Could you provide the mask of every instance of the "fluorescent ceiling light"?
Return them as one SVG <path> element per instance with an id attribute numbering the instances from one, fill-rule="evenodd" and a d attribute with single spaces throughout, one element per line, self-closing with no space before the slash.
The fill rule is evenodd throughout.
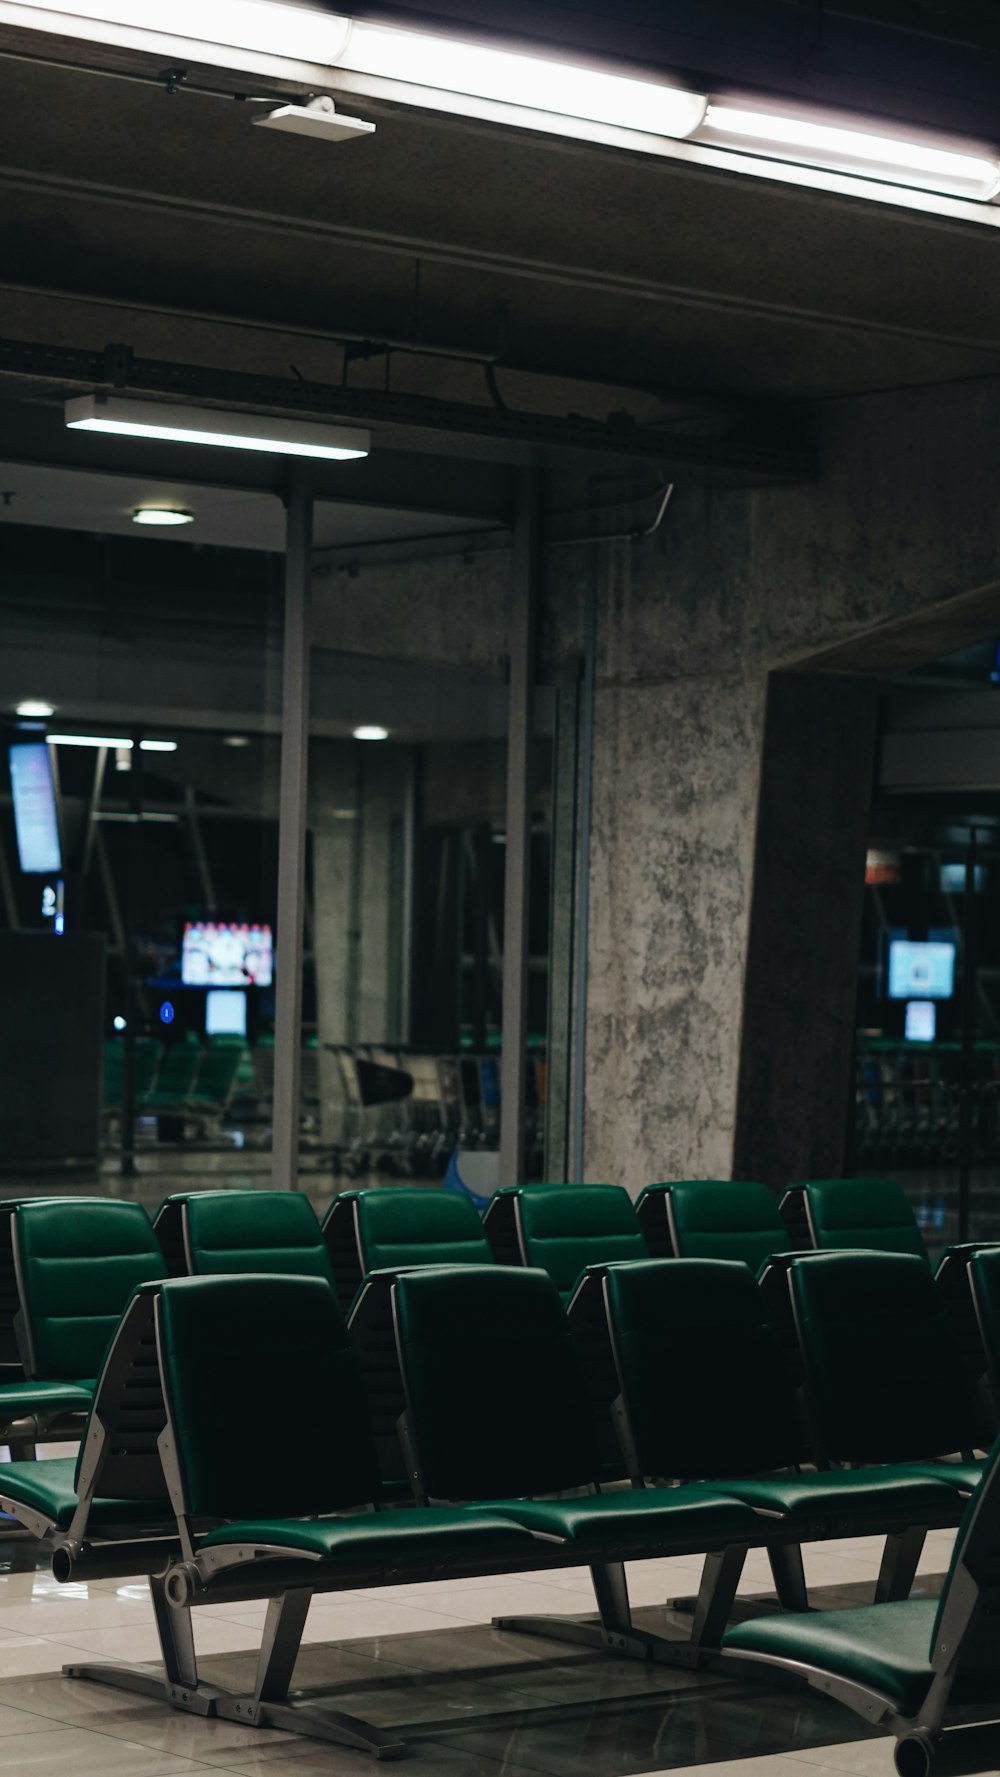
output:
<path id="1" fill-rule="evenodd" d="M 212 410 L 122 398 L 91 395 L 69 400 L 65 407 L 66 426 L 75 429 L 150 439 L 240 449 L 302 458 L 344 460 L 367 456 L 371 437 L 367 432 L 292 419 Z"/>
<path id="2" fill-rule="evenodd" d="M 113 25 L 234 49 L 322 63 L 333 63 L 342 49 L 350 28 L 347 18 L 309 6 L 286 4 L 281 0 L 170 0 L 170 5 L 154 6 L 151 0 L 29 0 L 23 7 L 24 13 L 50 14 L 54 21 L 85 20 L 98 25 Z"/>
<path id="3" fill-rule="evenodd" d="M 15 712 L 19 717 L 45 719 L 51 717 L 54 713 L 54 706 L 47 702 L 40 700 L 27 699 L 20 702 L 15 706 Z"/>
<path id="4" fill-rule="evenodd" d="M 194 514 L 187 510 L 167 508 L 139 507 L 132 514 L 132 521 L 137 525 L 151 527 L 172 527 L 183 526 L 193 522 Z"/>
<path id="5" fill-rule="evenodd" d="M 710 104 L 698 139 L 719 141 L 730 147 L 744 145 L 750 150 L 788 160 L 797 160 L 904 185 L 921 187 L 986 203 L 1000 194 L 1000 157 L 967 153 L 919 141 L 907 140 L 788 115 L 780 115 L 732 106 Z"/>
<path id="6" fill-rule="evenodd" d="M 353 729 L 353 738 L 360 741 L 383 741 L 388 739 L 388 729 L 378 725 L 363 725 Z"/>
<path id="7" fill-rule="evenodd" d="M 408 30 L 397 30 L 355 21 L 345 49 L 336 60 L 345 69 L 557 115 L 669 137 L 688 137 L 705 118 L 706 97 L 666 84 Z"/>
<path id="8" fill-rule="evenodd" d="M 127 751 L 132 749 L 134 744 L 131 738 L 70 734 L 57 734 L 50 733 L 46 737 L 49 744 L 71 746 L 113 749 Z M 143 739 L 139 744 L 140 751 L 151 752 L 171 753 L 177 750 L 179 744 L 175 741 Z"/>

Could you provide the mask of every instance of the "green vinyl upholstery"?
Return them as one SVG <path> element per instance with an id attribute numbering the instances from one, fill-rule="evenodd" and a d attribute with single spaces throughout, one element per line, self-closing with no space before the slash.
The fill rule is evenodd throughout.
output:
<path id="1" fill-rule="evenodd" d="M 908 1200 L 899 1185 L 892 1181 L 867 1178 L 810 1181 L 802 1186 L 812 1242 L 818 1249 L 847 1248 L 911 1254 L 927 1262 L 927 1251 Z"/>
<path id="2" fill-rule="evenodd" d="M 538 1269 L 495 1268 L 414 1272 L 399 1276 L 393 1288 L 395 1324 L 407 1399 L 407 1422 L 423 1495 L 433 1498 L 484 1500 L 495 1510 L 510 1512 L 528 1529 L 582 1546 L 641 1547 L 645 1553 L 683 1543 L 700 1549 L 715 1540 L 758 1539 L 758 1525 L 743 1503 L 704 1487 L 623 1491 L 558 1500 L 527 1497 L 582 1487 L 600 1477 L 600 1456 L 581 1363 L 551 1279 Z"/>
<path id="3" fill-rule="evenodd" d="M 136 1284 L 163 1276 L 164 1262 L 148 1216 L 140 1204 L 129 1201 L 64 1199 L 21 1202 L 14 1211 L 13 1246 L 21 1301 L 19 1331 L 26 1376 L 50 1380 L 94 1377 L 100 1372 L 107 1347 Z"/>
<path id="4" fill-rule="evenodd" d="M 970 1256 L 968 1264 L 968 1279 L 988 1372 L 991 1393 L 995 1411 L 1000 1403 L 1000 1247 L 975 1249 Z"/>
<path id="5" fill-rule="evenodd" d="M 955 1453 L 975 1447 L 976 1418 L 951 1325 L 940 1304 L 927 1263 L 914 1256 L 868 1252 L 812 1253 L 790 1266 L 789 1277 L 793 1307 L 807 1373 L 809 1396 L 823 1452 L 833 1462 L 899 1462 Z"/>
<path id="6" fill-rule="evenodd" d="M 50 1521 L 55 1529 L 65 1530 L 71 1523 L 78 1501 L 76 1478 L 77 1458 L 56 1458 L 42 1461 L 20 1461 L 0 1465 L 0 1505 L 16 1517 L 19 1505 Z M 144 1524 L 150 1521 L 150 1505 L 147 1499 L 131 1500 L 97 1498 L 93 1503 L 90 1525 L 93 1530 L 99 1529 L 102 1523 L 119 1525 Z"/>
<path id="7" fill-rule="evenodd" d="M 184 1515 L 230 1519 L 203 1539 L 201 1547 L 223 1549 L 255 1544 L 332 1563 L 342 1579 L 360 1572 L 393 1579 L 411 1563 L 423 1571 L 429 1563 L 463 1559 L 470 1563 L 532 1555 L 538 1546 L 530 1532 L 499 1511 L 438 1507 L 332 1519 L 332 1511 L 374 1502 L 379 1488 L 376 1457 L 357 1361 L 331 1287 L 316 1278 L 248 1276 L 175 1279 L 164 1285 L 158 1301 L 158 1339 Z M 290 1461 L 285 1446 L 260 1441 L 253 1408 L 262 1399 L 274 1399 L 307 1430 Z"/>
<path id="8" fill-rule="evenodd" d="M 490 1264 L 490 1251 L 474 1203 L 456 1193 L 430 1188 L 390 1187 L 359 1192 L 355 1203 L 359 1250 L 364 1274 L 376 1270 L 433 1265 Z"/>
<path id="9" fill-rule="evenodd" d="M 763 1183 L 697 1179 L 647 1187 L 637 1205 L 640 1223 L 643 1219 L 643 1206 L 655 1193 L 663 1196 L 674 1255 L 682 1258 L 740 1260 L 755 1274 L 769 1257 L 787 1246 L 788 1238 L 774 1195 Z"/>
<path id="10" fill-rule="evenodd" d="M 347 1314 L 365 1277 L 372 1272 L 440 1264 L 490 1264 L 492 1255 L 476 1210 L 470 1199 L 438 1188 L 391 1186 L 346 1192 L 335 1198 L 323 1223 L 323 1234 L 330 1255 L 340 1306 Z"/>
<path id="11" fill-rule="evenodd" d="M 779 1336 L 768 1319 L 760 1293 L 745 1263 L 717 1260 L 663 1260 L 609 1267 L 603 1281 L 624 1417 L 631 1448 L 630 1466 L 636 1477 L 721 1479 L 725 1490 L 750 1505 L 791 1518 L 835 1517 L 841 1521 L 894 1519 L 897 1514 L 955 1522 L 955 1489 L 944 1481 L 897 1466 L 868 1470 L 814 1472 L 746 1479 L 797 1465 L 806 1455 L 805 1442 Z"/>
<path id="12" fill-rule="evenodd" d="M 300 1517 L 376 1500 L 379 1477 L 359 1368 L 331 1285 L 320 1278 L 250 1275 L 174 1279 L 159 1297 L 159 1344 L 164 1387 L 191 1515 L 240 1519 Z M 302 1430 L 291 1461 L 285 1440 L 260 1439 L 258 1430 L 261 1402 L 274 1402 L 288 1427 Z"/>
<path id="13" fill-rule="evenodd" d="M 559 1186 L 549 1188 L 529 1187 L 517 1193 L 515 1207 L 523 1264 L 547 1271 L 565 1303 L 569 1300 L 582 1271 L 589 1265 L 648 1258 L 648 1246 L 637 1220 L 634 1204 L 623 1187 L 612 1185 L 588 1185 L 575 1189 Z"/>
<path id="14" fill-rule="evenodd" d="M 270 1273 L 318 1277 L 332 1286 L 332 1270 L 320 1226 L 309 1199 L 297 1191 L 216 1191 L 188 1194 L 183 1204 L 184 1247 L 191 1275 L 247 1273 Z"/>
<path id="15" fill-rule="evenodd" d="M 937 1606 L 934 1600 L 916 1599 L 870 1606 L 814 1612 L 807 1617 L 794 1614 L 758 1618 L 728 1630 L 723 1638 L 724 1652 L 803 1662 L 851 1683 L 877 1690 L 901 1713 L 914 1716 L 925 1698 L 932 1676 L 929 1651 Z"/>

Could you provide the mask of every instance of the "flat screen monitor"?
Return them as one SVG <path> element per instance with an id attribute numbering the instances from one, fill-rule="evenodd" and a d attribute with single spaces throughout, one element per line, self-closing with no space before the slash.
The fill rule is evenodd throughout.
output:
<path id="1" fill-rule="evenodd" d="M 909 1041 L 934 1042 L 936 1035 L 936 1020 L 937 1008 L 934 1001 L 907 1001 L 905 1009 L 905 1039 Z"/>
<path id="2" fill-rule="evenodd" d="M 23 873 L 58 875 L 62 869 L 57 803 L 50 748 L 46 742 L 14 742 L 8 747 L 13 808 L 20 866 Z"/>
<path id="3" fill-rule="evenodd" d="M 940 868 L 940 879 L 939 884 L 941 892 L 945 894 L 965 894 L 967 879 L 967 866 L 963 861 L 941 863 Z M 987 871 L 985 864 L 975 864 L 973 875 L 974 889 L 976 893 L 984 893 L 986 886 Z"/>
<path id="4" fill-rule="evenodd" d="M 205 1033 L 210 1036 L 229 1035 L 245 1038 L 247 1033 L 247 996 L 245 991 L 237 989 L 211 989 L 206 994 Z"/>
<path id="5" fill-rule="evenodd" d="M 185 927 L 182 940 L 181 978 L 185 985 L 210 988 L 265 987 L 271 984 L 273 976 L 273 955 L 272 932 L 269 925 L 228 922 L 190 921 Z"/>
<path id="6" fill-rule="evenodd" d="M 956 948 L 954 943 L 941 941 L 916 942 L 898 939 L 889 942 L 888 997 L 892 999 L 948 999 L 954 992 Z"/>

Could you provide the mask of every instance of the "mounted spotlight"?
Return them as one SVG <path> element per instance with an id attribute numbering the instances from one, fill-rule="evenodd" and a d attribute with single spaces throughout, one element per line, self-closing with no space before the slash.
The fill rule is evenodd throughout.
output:
<path id="1" fill-rule="evenodd" d="M 368 456 L 371 434 L 360 429 L 329 426 L 309 421 L 97 395 L 73 398 L 65 403 L 65 424 L 74 429 L 169 442 L 238 449 L 321 460 L 346 460 Z"/>
<path id="2" fill-rule="evenodd" d="M 334 101 L 328 96 L 318 96 L 302 104 L 284 104 L 252 119 L 254 125 L 334 142 L 375 134 L 375 123 L 337 113 Z"/>

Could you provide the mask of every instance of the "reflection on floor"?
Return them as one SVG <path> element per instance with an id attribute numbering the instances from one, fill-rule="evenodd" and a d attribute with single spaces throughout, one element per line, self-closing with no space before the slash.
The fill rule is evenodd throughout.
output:
<path id="1" fill-rule="evenodd" d="M 438 1777 L 578 1777 L 633 1777 L 667 1771 L 745 1777 L 821 1777 L 821 1771 L 892 1777 L 891 1745 L 831 1701 L 616 1659 L 490 1628 L 493 1615 L 516 1612 L 584 1613 L 591 1606 L 588 1574 L 578 1571 L 379 1589 L 317 1600 L 312 1607 L 296 1683 L 336 1691 L 338 1705 L 385 1724 L 409 1725 L 413 1768 Z M 174 1777 L 208 1771 L 254 1777 L 374 1777 L 374 1761 L 346 1749 L 179 1714 L 142 1698 L 58 1676 L 62 1663 L 88 1654 L 120 1660 L 153 1660 L 157 1645 L 144 1584 L 109 1581 L 60 1587 L 35 1566 L 35 1544 L 13 1538 L 0 1542 L 0 1770 L 54 1777 Z M 195 1628 L 205 1676 L 227 1685 L 248 1682 L 264 1605 L 232 1603 L 198 1610 Z M 878 1563 L 878 1543 L 868 1540 L 812 1545 L 805 1553 L 815 1603 L 850 1604 L 869 1598 Z M 662 1626 L 664 1598 L 693 1590 L 698 1566 L 664 1561 L 635 1564 L 629 1578 L 638 1621 Z M 916 1586 L 935 1593 L 949 1558 L 951 1533 L 931 1535 Z M 743 1590 L 765 1591 L 768 1575 L 763 1555 L 751 1555 Z"/>

